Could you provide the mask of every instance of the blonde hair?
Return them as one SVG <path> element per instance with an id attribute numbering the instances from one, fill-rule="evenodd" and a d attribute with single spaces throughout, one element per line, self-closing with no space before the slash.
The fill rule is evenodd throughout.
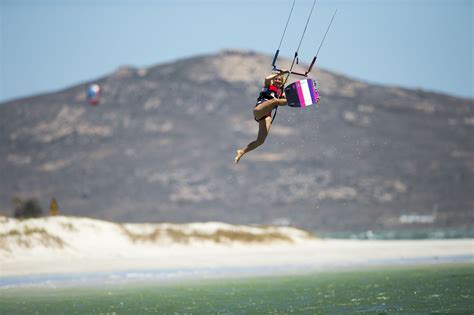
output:
<path id="1" fill-rule="evenodd" d="M 281 78 L 282 84 L 285 80 L 284 75 L 283 73 L 280 73 L 272 79 L 271 82 L 273 84 L 275 79 L 277 78 Z"/>

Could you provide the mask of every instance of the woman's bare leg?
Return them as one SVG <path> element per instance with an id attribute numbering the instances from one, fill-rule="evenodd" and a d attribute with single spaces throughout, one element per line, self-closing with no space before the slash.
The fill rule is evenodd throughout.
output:
<path id="1" fill-rule="evenodd" d="M 259 129 L 257 137 L 257 139 L 251 142 L 245 147 L 241 149 L 237 150 L 237 153 L 235 159 L 235 164 L 237 164 L 240 160 L 243 155 L 255 149 L 264 143 L 265 140 L 269 132 L 271 126 L 271 122 L 272 118 L 270 117 L 266 117 L 266 118 L 259 121 Z"/>
<path id="2" fill-rule="evenodd" d="M 255 107 L 253 111 L 254 115 L 254 117 L 258 120 L 262 118 L 273 110 L 275 107 L 284 105 L 288 104 L 286 99 L 272 99 L 263 102 Z"/>

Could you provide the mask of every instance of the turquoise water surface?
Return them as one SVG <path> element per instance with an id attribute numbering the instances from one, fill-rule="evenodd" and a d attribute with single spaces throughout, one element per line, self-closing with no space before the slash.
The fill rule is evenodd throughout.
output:
<path id="1" fill-rule="evenodd" d="M 474 314 L 474 263 L 453 263 L 416 266 L 372 267 L 347 270 L 283 276 L 208 278 L 193 279 L 183 278 L 171 281 L 160 280 L 144 282 L 96 283 L 52 286 L 47 283 L 30 286 L 5 286 L 0 289 L 0 314 L 286 314 L 290 313 L 299 314 L 412 314 L 449 313 Z"/>

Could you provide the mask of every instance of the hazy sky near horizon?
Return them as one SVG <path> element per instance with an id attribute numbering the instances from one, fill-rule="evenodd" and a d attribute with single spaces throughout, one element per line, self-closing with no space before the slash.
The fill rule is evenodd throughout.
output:
<path id="1" fill-rule="evenodd" d="M 223 49 L 248 49 L 272 55 L 277 48 L 293 0 L 243 0 L 239 1 L 197 0 L 0 0 L 0 102 L 31 95 L 58 90 L 106 75 L 124 65 L 146 67 L 200 54 L 211 54 Z M 369 82 L 435 91 L 466 97 L 474 97 L 473 78 L 473 0 L 318 0 L 300 51 L 300 62 L 309 63 L 316 51 L 334 10 L 339 10 L 318 59 L 319 67 Z M 279 55 L 292 58 L 313 0 L 296 0 L 296 6 Z"/>

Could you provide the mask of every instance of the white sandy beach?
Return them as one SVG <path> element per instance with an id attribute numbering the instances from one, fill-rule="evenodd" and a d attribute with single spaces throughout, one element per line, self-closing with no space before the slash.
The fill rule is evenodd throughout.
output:
<path id="1" fill-rule="evenodd" d="M 307 269 L 321 269 L 325 268 L 362 265 L 393 264 L 428 259 L 432 261 L 442 261 L 449 258 L 462 257 L 463 261 L 474 262 L 474 239 L 434 240 L 398 240 L 394 241 L 318 239 L 303 231 L 288 227 L 260 227 L 231 225 L 217 222 L 185 224 L 120 224 L 85 218 L 60 216 L 19 221 L 15 219 L 0 217 L 0 277 L 30 275 L 110 271 L 171 269 L 263 267 L 296 266 Z"/>

